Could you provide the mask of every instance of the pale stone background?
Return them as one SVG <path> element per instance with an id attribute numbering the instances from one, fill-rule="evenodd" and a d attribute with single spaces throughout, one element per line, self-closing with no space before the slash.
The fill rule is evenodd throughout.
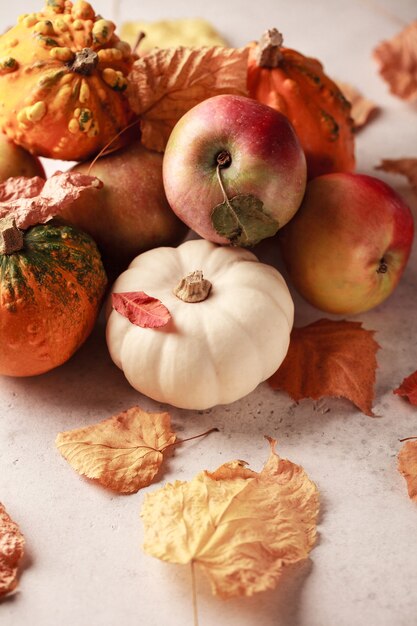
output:
<path id="1" fill-rule="evenodd" d="M 267 455 L 264 433 L 278 438 L 280 454 L 303 465 L 320 489 L 322 500 L 319 541 L 308 562 L 285 575 L 279 589 L 247 599 L 224 602 L 212 597 L 203 575 L 198 576 L 200 625 L 259 626 L 415 626 L 417 610 L 417 506 L 408 499 L 404 480 L 395 468 L 400 438 L 417 434 L 417 410 L 391 392 L 417 365 L 416 273 L 416 248 L 398 290 L 384 305 L 355 318 L 374 331 L 382 348 L 379 352 L 374 419 L 364 416 L 345 400 L 304 401 L 297 405 L 284 394 L 274 392 L 265 384 L 239 402 L 200 413 L 170 409 L 175 429 L 185 437 L 215 425 L 222 432 L 177 448 L 152 491 L 167 480 L 189 479 L 203 468 L 213 469 L 225 461 L 240 457 L 259 471 Z M 76 475 L 53 447 L 57 432 L 91 423 L 138 403 L 146 409 L 159 410 L 161 405 L 138 395 L 108 358 L 102 323 L 83 347 L 66 365 L 38 378 L 0 380 L 0 499 L 19 523 L 27 539 L 27 555 L 18 592 L 0 603 L 0 623 L 5 626 L 138 626 L 174 626 L 192 624 L 190 569 L 166 564 L 142 554 L 142 527 L 138 514 L 145 492 L 127 497 L 115 496 Z M 234 0 L 170 0 L 133 2 L 96 0 L 96 11 L 119 20 L 201 16 L 209 19 L 234 46 L 256 38 L 268 25 L 282 29 L 287 45 L 321 59 L 329 75 L 353 83 L 381 105 L 381 114 L 357 139 L 358 170 L 372 174 L 381 157 L 417 156 L 417 108 L 390 96 L 371 58 L 371 48 L 416 17 L 415 0 L 292 0 L 261 0 L 251 3 Z M 36 0 L 21 0 L 0 6 L 0 27 L 13 24 L 18 14 L 39 9 Z M 297 325 L 301 325 L 324 316 L 295 296 Z M 408 200 L 416 213 L 416 202 L 404 179 L 378 173 Z M 276 245 L 272 241 L 257 250 L 263 260 L 278 264 Z M 51 172 L 57 163 L 47 165 Z"/>

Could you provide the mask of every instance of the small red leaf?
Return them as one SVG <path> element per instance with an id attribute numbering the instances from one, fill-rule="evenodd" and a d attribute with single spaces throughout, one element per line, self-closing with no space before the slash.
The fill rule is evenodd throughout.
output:
<path id="1" fill-rule="evenodd" d="M 161 327 L 167 324 L 171 318 L 171 315 L 167 308 L 157 299 L 148 295 L 143 292 L 126 292 L 122 293 L 112 293 L 112 306 L 116 311 L 128 319 L 131 323 L 144 328 L 152 328 Z"/>
<path id="2" fill-rule="evenodd" d="M 394 390 L 394 393 L 401 396 L 407 397 L 411 404 L 417 406 L 417 371 L 416 371 L 404 379 L 400 386 Z"/>

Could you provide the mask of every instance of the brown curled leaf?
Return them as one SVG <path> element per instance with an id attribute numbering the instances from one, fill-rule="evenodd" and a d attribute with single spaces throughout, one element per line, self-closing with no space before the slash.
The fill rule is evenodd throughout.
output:
<path id="1" fill-rule="evenodd" d="M 187 111 L 200 102 L 212 96 L 226 93 L 246 95 L 248 48 L 237 49 L 215 46 L 211 47 L 191 48 L 183 47 L 153 50 L 136 61 L 129 76 L 128 98 L 131 107 L 141 118 L 142 142 L 147 148 L 162 151 L 175 124 Z"/>
<path id="2" fill-rule="evenodd" d="M 378 170 L 385 171 L 391 173 L 403 175 L 407 177 L 415 193 L 417 193 L 417 158 L 401 158 L 399 159 L 385 159 L 375 168 Z"/>
<path id="3" fill-rule="evenodd" d="M 17 524 L 11 519 L 0 501 L 0 597 L 13 591 L 16 587 L 18 583 L 18 567 L 24 553 L 25 540 Z"/>
<path id="4" fill-rule="evenodd" d="M 398 470 L 405 478 L 410 499 L 417 502 L 417 440 L 406 441 L 398 454 Z"/>
<path id="5" fill-rule="evenodd" d="M 394 390 L 394 393 L 403 397 L 406 397 L 412 405 L 417 406 L 417 370 L 403 380 L 399 387 Z"/>
<path id="6" fill-rule="evenodd" d="M 373 55 L 379 66 L 379 71 L 384 80 L 388 83 L 391 93 L 401 98 L 409 101 L 413 101 L 417 100 L 417 20 L 415 20 L 390 40 L 381 42 L 373 51 Z"/>
<path id="7" fill-rule="evenodd" d="M 358 130 L 367 124 L 371 119 L 378 112 L 379 108 L 376 103 L 364 97 L 361 92 L 349 83 L 335 81 L 337 85 L 342 92 L 344 96 L 351 104 L 351 110 L 350 114 L 354 123 L 354 129 Z"/>
<path id="8" fill-rule="evenodd" d="M 360 322 L 338 321 L 322 319 L 301 328 L 293 328 L 288 352 L 281 366 L 269 380 L 269 384 L 275 389 L 284 390 L 297 402 L 303 398 L 319 399 L 323 397 L 342 397 L 351 401 L 365 414 L 371 416 L 377 365 L 376 354 L 379 346 L 373 337 L 374 331 L 364 330 Z"/>
<path id="9" fill-rule="evenodd" d="M 75 172 L 57 172 L 46 181 L 39 177 L 30 178 L 22 177 L 13 177 L 0 184 L 0 218 L 8 216 L 14 218 L 16 225 L 23 231 L 33 225 L 45 223 L 55 216 L 59 215 L 62 210 L 68 206 L 82 194 L 86 189 L 102 187 L 102 183 L 98 178 Z"/>

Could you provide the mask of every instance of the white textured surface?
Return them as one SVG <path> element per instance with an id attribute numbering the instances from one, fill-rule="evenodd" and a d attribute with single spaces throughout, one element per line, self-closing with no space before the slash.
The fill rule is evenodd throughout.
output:
<path id="1" fill-rule="evenodd" d="M 417 365 L 417 269 L 417 249 L 395 294 L 383 306 L 355 318 L 374 331 L 382 348 L 379 354 L 374 419 L 361 415 L 345 400 L 293 403 L 285 394 L 275 393 L 265 384 L 240 402 L 201 413 L 171 410 L 175 429 L 186 436 L 216 425 L 221 432 L 177 448 L 153 489 L 167 480 L 188 479 L 203 468 L 213 469 L 227 460 L 242 458 L 259 471 L 267 455 L 264 433 L 278 438 L 280 454 L 302 464 L 319 487 L 323 498 L 319 542 L 308 562 L 288 573 L 278 589 L 250 599 L 224 602 L 213 598 L 201 575 L 198 579 L 200 626 L 219 624 L 240 626 L 415 626 L 417 610 L 417 506 L 408 500 L 404 481 L 395 468 L 400 438 L 417 434 L 417 411 L 391 392 Z M 76 475 L 53 447 L 57 432 L 86 425 L 138 403 L 146 409 L 159 410 L 161 406 L 136 394 L 109 359 L 103 337 L 103 325 L 99 325 L 84 347 L 65 365 L 37 379 L 0 379 L 0 498 L 23 530 L 27 540 L 27 556 L 18 592 L 0 603 L 0 624 L 7 626 L 115 626 L 174 626 L 192 623 L 190 570 L 165 564 L 144 555 L 140 549 L 142 529 L 138 514 L 145 493 L 124 497 L 115 496 Z M 330 76 L 356 84 L 383 107 L 380 116 L 359 135 L 357 143 L 358 169 L 369 174 L 382 157 L 417 156 L 417 108 L 389 96 L 369 53 L 378 40 L 394 35 L 403 23 L 415 18 L 415 0 L 314 0 L 261 0 L 249 4 L 236 0 L 135 2 L 122 1 L 118 10 L 115 2 L 97 0 L 94 7 L 105 16 L 117 9 L 119 18 L 159 19 L 163 17 L 202 16 L 212 21 L 234 46 L 258 37 L 265 27 L 276 25 L 285 33 L 286 44 L 322 59 Z M 16 13 L 38 9 L 39 2 L 24 0 L 0 8 L 1 26 L 15 22 Z M 323 316 L 296 297 L 296 322 L 299 326 Z M 406 197 L 416 213 L 416 202 L 402 178 L 380 175 Z M 277 252 L 271 241 L 257 250 L 263 260 L 277 262 Z"/>

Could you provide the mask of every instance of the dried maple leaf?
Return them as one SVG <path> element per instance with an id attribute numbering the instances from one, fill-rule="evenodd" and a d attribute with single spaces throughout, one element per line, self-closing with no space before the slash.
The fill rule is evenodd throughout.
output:
<path id="1" fill-rule="evenodd" d="M 18 567 L 24 553 L 24 547 L 25 541 L 18 526 L 10 517 L 6 511 L 4 506 L 0 502 L 0 597 L 9 593 L 15 589 L 18 583 L 17 578 Z"/>
<path id="2" fill-rule="evenodd" d="M 73 202 L 87 189 L 102 187 L 102 183 L 98 178 L 75 172 L 57 172 L 46 181 L 39 177 L 28 178 L 24 177 L 13 177 L 0 184 L 0 218 L 8 216 L 14 219 L 17 226 L 23 230 L 37 224 L 45 223 L 53 217 L 59 215 L 61 211 Z"/>
<path id="3" fill-rule="evenodd" d="M 409 498 L 417 502 L 417 440 L 407 441 L 406 442 L 401 449 L 398 455 L 398 469 L 405 479 L 407 484 Z"/>
<path id="4" fill-rule="evenodd" d="M 157 473 L 163 461 L 163 453 L 170 446 L 203 436 L 219 429 L 215 428 L 199 435 L 178 441 L 170 426 L 170 415 L 166 413 L 150 413 L 137 406 L 90 426 L 61 433 L 56 437 L 56 446 L 62 455 L 78 473 L 95 480 L 104 486 L 118 493 L 131 494 L 150 484 Z"/>
<path id="5" fill-rule="evenodd" d="M 402 158 L 400 159 L 385 159 L 381 161 L 381 164 L 376 167 L 376 169 L 392 173 L 395 173 L 403 175 L 407 177 L 414 191 L 417 193 L 417 158 Z"/>
<path id="6" fill-rule="evenodd" d="M 128 96 L 130 105 L 134 112 L 141 116 L 142 143 L 149 149 L 163 151 L 171 131 L 178 120 L 191 108 L 203 100 L 215 95 L 227 93 L 246 94 L 246 83 L 248 48 L 237 49 L 217 47 L 190 48 L 184 47 L 154 50 L 136 61 L 129 76 Z"/>
<path id="7" fill-rule="evenodd" d="M 362 328 L 360 322 L 336 321 L 321 319 L 305 327 L 293 328 L 288 352 L 281 366 L 269 380 L 270 385 L 275 389 L 283 389 L 297 402 L 304 398 L 318 399 L 326 396 L 346 398 L 355 404 L 363 413 L 372 416 L 372 405 L 374 394 L 375 374 L 377 365 L 376 360 L 376 352 L 379 347 L 373 337 L 374 332 Z"/>
<path id="8" fill-rule="evenodd" d="M 417 20 L 415 20 L 393 38 L 379 44 L 373 51 L 373 55 L 379 65 L 379 69 L 380 73 L 389 86 L 391 93 L 403 99 L 412 101 L 417 99 Z"/>
<path id="9" fill-rule="evenodd" d="M 354 129 L 357 130 L 363 127 L 378 110 L 378 106 L 372 101 L 364 97 L 358 89 L 348 83 L 335 81 L 345 97 L 351 104 L 351 110 L 350 114 L 354 123 Z"/>
<path id="10" fill-rule="evenodd" d="M 269 458 L 260 474 L 247 469 L 242 461 L 227 463 L 214 472 L 202 471 L 189 482 L 178 481 L 146 496 L 141 512 L 145 528 L 144 549 L 148 554 L 169 562 L 184 564 L 198 564 L 208 576 L 214 593 L 224 598 L 243 595 L 248 596 L 275 586 L 285 566 L 306 559 L 316 540 L 316 525 L 319 509 L 318 489 L 301 467 L 279 457 L 275 452 L 275 441 L 269 438 L 271 449 Z"/>
<path id="11" fill-rule="evenodd" d="M 394 390 L 395 394 L 405 397 L 407 397 L 410 403 L 417 406 L 417 371 L 416 371 L 404 379 L 399 387 Z"/>
<path id="12" fill-rule="evenodd" d="M 112 293 L 112 306 L 116 311 L 128 319 L 131 323 L 144 328 L 153 328 L 165 326 L 171 318 L 171 315 L 167 308 L 157 299 L 148 295 L 143 292 L 126 292 L 122 293 Z"/>

